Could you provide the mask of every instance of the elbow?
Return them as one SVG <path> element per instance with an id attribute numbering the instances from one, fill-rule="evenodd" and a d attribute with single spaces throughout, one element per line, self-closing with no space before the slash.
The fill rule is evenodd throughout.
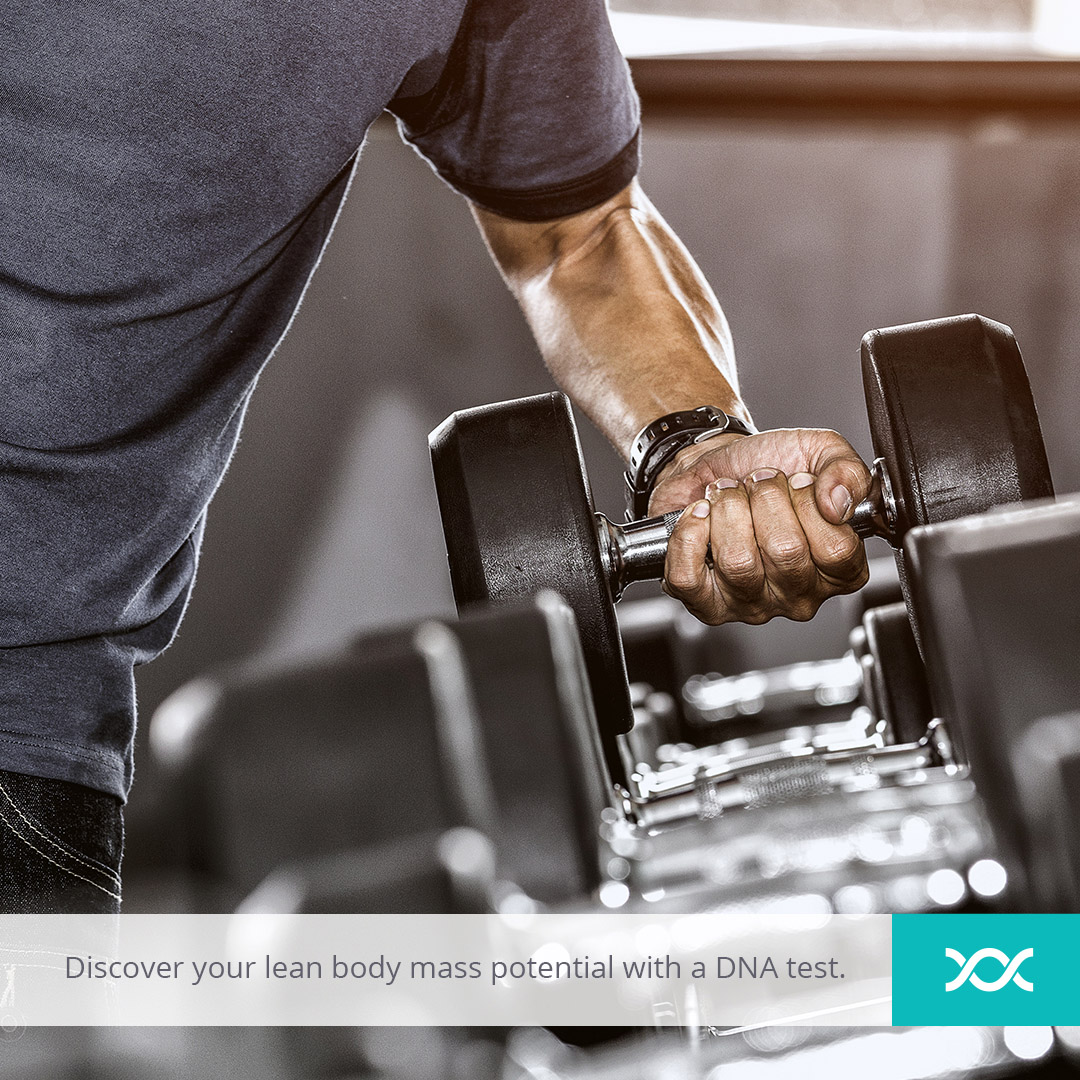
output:
<path id="1" fill-rule="evenodd" d="M 490 251 L 505 280 L 515 294 L 521 296 L 543 286 L 559 273 L 572 270 L 579 264 L 610 247 L 621 245 L 624 232 L 643 233 L 647 228 L 650 205 L 635 181 L 601 204 L 573 215 L 545 222 L 525 222 L 512 220 L 475 206 L 472 210 Z"/>

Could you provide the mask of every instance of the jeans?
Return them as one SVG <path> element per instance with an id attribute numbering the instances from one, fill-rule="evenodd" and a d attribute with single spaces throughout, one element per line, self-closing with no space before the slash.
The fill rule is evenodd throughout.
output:
<path id="1" fill-rule="evenodd" d="M 77 784 L 0 770 L 0 912 L 12 914 L 116 914 L 121 900 L 120 867 L 123 845 L 122 805 L 118 798 Z"/>

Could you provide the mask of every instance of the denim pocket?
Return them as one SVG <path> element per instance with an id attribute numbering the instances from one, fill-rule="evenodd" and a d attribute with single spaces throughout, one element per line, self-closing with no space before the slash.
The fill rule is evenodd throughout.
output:
<path id="1" fill-rule="evenodd" d="M 122 815 L 119 801 L 111 796 L 67 782 L 0 771 L 0 909 L 9 912 L 35 912 L 110 913 L 119 910 L 121 887 L 119 871 L 123 840 Z"/>

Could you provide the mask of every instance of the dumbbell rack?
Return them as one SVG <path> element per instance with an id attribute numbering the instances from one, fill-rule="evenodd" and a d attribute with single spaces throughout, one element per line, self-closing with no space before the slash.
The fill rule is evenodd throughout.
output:
<path id="1" fill-rule="evenodd" d="M 969 718 L 950 709 L 945 686 L 935 686 L 933 715 L 887 714 L 894 702 L 877 669 L 867 666 L 857 681 L 870 722 L 848 719 L 845 733 L 781 730 L 750 743 L 732 736 L 685 747 L 665 743 L 662 756 L 641 752 L 649 727 L 631 701 L 614 603 L 627 581 L 661 574 L 670 517 L 616 527 L 595 512 L 569 401 L 557 393 L 456 412 L 431 434 L 430 444 L 455 597 L 461 609 L 518 602 L 542 588 L 554 589 L 566 599 L 577 620 L 601 755 L 596 767 L 613 797 L 604 809 L 598 897 L 609 908 L 647 899 L 634 882 L 653 878 L 641 867 L 663 850 L 680 848 L 679 831 L 694 829 L 701 846 L 744 828 L 768 847 L 772 828 L 765 820 L 782 818 L 790 804 L 817 819 L 827 801 L 843 808 L 854 836 L 880 792 L 895 792 L 914 822 L 933 815 L 941 792 L 949 791 L 964 833 L 984 840 L 957 848 L 948 841 L 927 847 L 926 876 L 952 882 L 944 907 L 954 907 L 968 895 L 969 869 L 994 849 L 966 775 Z M 1049 497 L 1054 493 L 1034 403 L 1018 345 L 1009 327 L 974 314 L 872 331 L 862 341 L 862 376 L 875 459 L 873 493 L 859 511 L 857 532 L 882 535 L 893 548 L 915 633 L 932 601 L 920 601 L 919 536 L 1006 503 Z M 1026 876 L 1023 829 L 995 828 L 1021 897 Z M 980 783 L 998 784 L 1017 802 L 1010 777 L 990 761 L 980 765 Z M 702 881 L 702 905 L 722 902 L 725 883 Z M 938 905 L 932 889 L 899 909 Z M 858 877 L 858 864 L 879 869 L 887 860 L 851 860 L 849 868 Z M 826 679 L 814 689 L 826 695 L 841 686 Z"/>
<path id="2" fill-rule="evenodd" d="M 671 706 L 659 695 L 635 687 L 635 727 L 619 740 L 629 784 L 621 789 L 623 815 L 609 814 L 602 831 L 613 855 L 608 866 L 628 885 L 625 903 L 642 910 L 697 908 L 715 905 L 766 906 L 800 894 L 828 910 L 907 910 L 954 906 L 969 895 L 968 869 L 991 854 L 991 840 L 984 814 L 963 766 L 956 760 L 944 722 L 935 719 L 917 742 L 897 742 L 888 719 L 867 705 L 868 666 L 851 652 L 841 659 L 798 664 L 731 677 L 693 676 L 681 692 L 693 730 L 706 736 L 705 745 L 663 740 L 672 733 Z M 722 736 L 735 723 L 735 737 Z M 748 716 L 757 731 L 745 730 Z"/>

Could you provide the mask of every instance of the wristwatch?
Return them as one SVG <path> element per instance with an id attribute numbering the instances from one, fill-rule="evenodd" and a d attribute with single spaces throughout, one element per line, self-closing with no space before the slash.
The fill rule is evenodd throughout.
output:
<path id="1" fill-rule="evenodd" d="M 656 478 L 663 467 L 673 456 L 686 447 L 723 433 L 750 435 L 755 433 L 753 428 L 739 418 L 731 416 L 716 406 L 706 405 L 691 410 L 675 412 L 662 416 L 644 427 L 634 440 L 625 479 L 627 491 L 627 520 L 640 520 L 647 515 L 649 501 Z"/>

